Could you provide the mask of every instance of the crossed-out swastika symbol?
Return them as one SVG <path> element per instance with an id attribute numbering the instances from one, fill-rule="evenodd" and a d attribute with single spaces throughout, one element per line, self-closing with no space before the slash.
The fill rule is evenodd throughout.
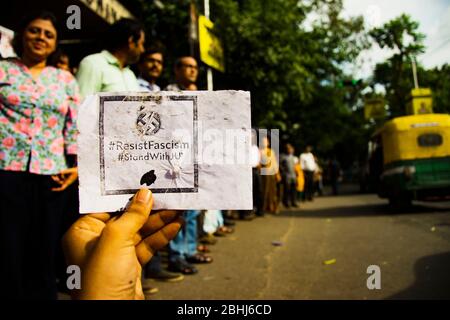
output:
<path id="1" fill-rule="evenodd" d="M 143 134 L 147 135 L 151 135 L 154 134 L 159 131 L 159 130 L 161 126 L 161 120 L 159 114 L 153 111 L 141 111 L 138 115 L 137 122 L 136 122 L 138 130 Z"/>

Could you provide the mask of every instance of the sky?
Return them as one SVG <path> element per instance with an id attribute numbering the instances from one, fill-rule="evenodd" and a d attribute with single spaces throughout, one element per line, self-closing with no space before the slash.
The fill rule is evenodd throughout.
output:
<path id="1" fill-rule="evenodd" d="M 426 68 L 432 68 L 436 66 L 440 66 L 446 63 L 450 63 L 450 0 L 344 0 L 344 10 L 341 16 L 346 17 L 360 15 L 364 17 L 367 28 L 380 27 L 386 22 L 397 17 L 403 13 L 409 14 L 413 20 L 420 22 L 419 31 L 426 35 L 425 45 L 426 49 L 425 53 L 416 58 Z M 381 62 L 392 55 L 392 52 L 386 49 L 381 49 L 375 44 L 371 49 L 362 53 L 350 70 L 357 78 L 368 78 L 372 73 L 376 63 Z"/>

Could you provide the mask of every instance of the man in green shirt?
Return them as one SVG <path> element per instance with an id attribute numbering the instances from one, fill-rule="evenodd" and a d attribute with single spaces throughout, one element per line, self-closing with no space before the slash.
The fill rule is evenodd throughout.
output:
<path id="1" fill-rule="evenodd" d="M 76 76 L 80 88 L 80 92 L 83 97 L 98 92 L 139 91 L 139 86 L 136 78 L 134 74 L 127 66 L 137 62 L 140 56 L 144 51 L 145 34 L 142 25 L 137 21 L 130 19 L 121 19 L 110 27 L 106 36 L 106 48 L 102 52 L 85 57 L 81 62 Z"/>

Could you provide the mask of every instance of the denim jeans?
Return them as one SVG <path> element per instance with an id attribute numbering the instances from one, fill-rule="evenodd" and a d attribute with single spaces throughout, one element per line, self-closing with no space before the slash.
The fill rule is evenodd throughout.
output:
<path id="1" fill-rule="evenodd" d="M 286 206 L 295 205 L 296 203 L 296 192 L 297 194 L 296 185 L 296 180 L 291 178 L 285 178 L 283 181 L 284 190 L 283 195 L 283 204 Z"/>
<path id="2" fill-rule="evenodd" d="M 169 252 L 169 262 L 175 262 L 181 259 L 186 259 L 186 257 L 191 256 L 197 254 L 197 217 L 201 212 L 197 210 L 186 210 L 183 214 L 185 221 L 185 225 L 183 229 L 179 231 L 177 235 L 169 244 L 170 251 Z"/>

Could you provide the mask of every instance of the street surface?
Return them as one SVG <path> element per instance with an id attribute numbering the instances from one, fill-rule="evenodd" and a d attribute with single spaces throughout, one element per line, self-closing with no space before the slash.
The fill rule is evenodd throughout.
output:
<path id="1" fill-rule="evenodd" d="M 270 215 L 250 221 L 237 221 L 234 233 L 220 239 L 216 245 L 210 247 L 214 263 L 206 265 L 199 265 L 199 274 L 185 277 L 182 282 L 172 283 L 153 282 L 159 289 L 158 293 L 146 297 L 150 299 L 407 299 L 450 298 L 450 203 L 415 203 L 414 207 L 405 213 L 391 213 L 386 201 L 373 194 L 358 194 L 356 190 L 347 190 L 345 195 L 318 197 L 314 202 L 302 203 L 301 210 L 285 210 L 278 216 Z M 378 265 L 381 270 L 381 290 L 369 290 L 366 283 L 369 276 L 366 269 L 371 265 Z M 281 241 L 281 246 L 272 245 L 272 241 Z"/>

